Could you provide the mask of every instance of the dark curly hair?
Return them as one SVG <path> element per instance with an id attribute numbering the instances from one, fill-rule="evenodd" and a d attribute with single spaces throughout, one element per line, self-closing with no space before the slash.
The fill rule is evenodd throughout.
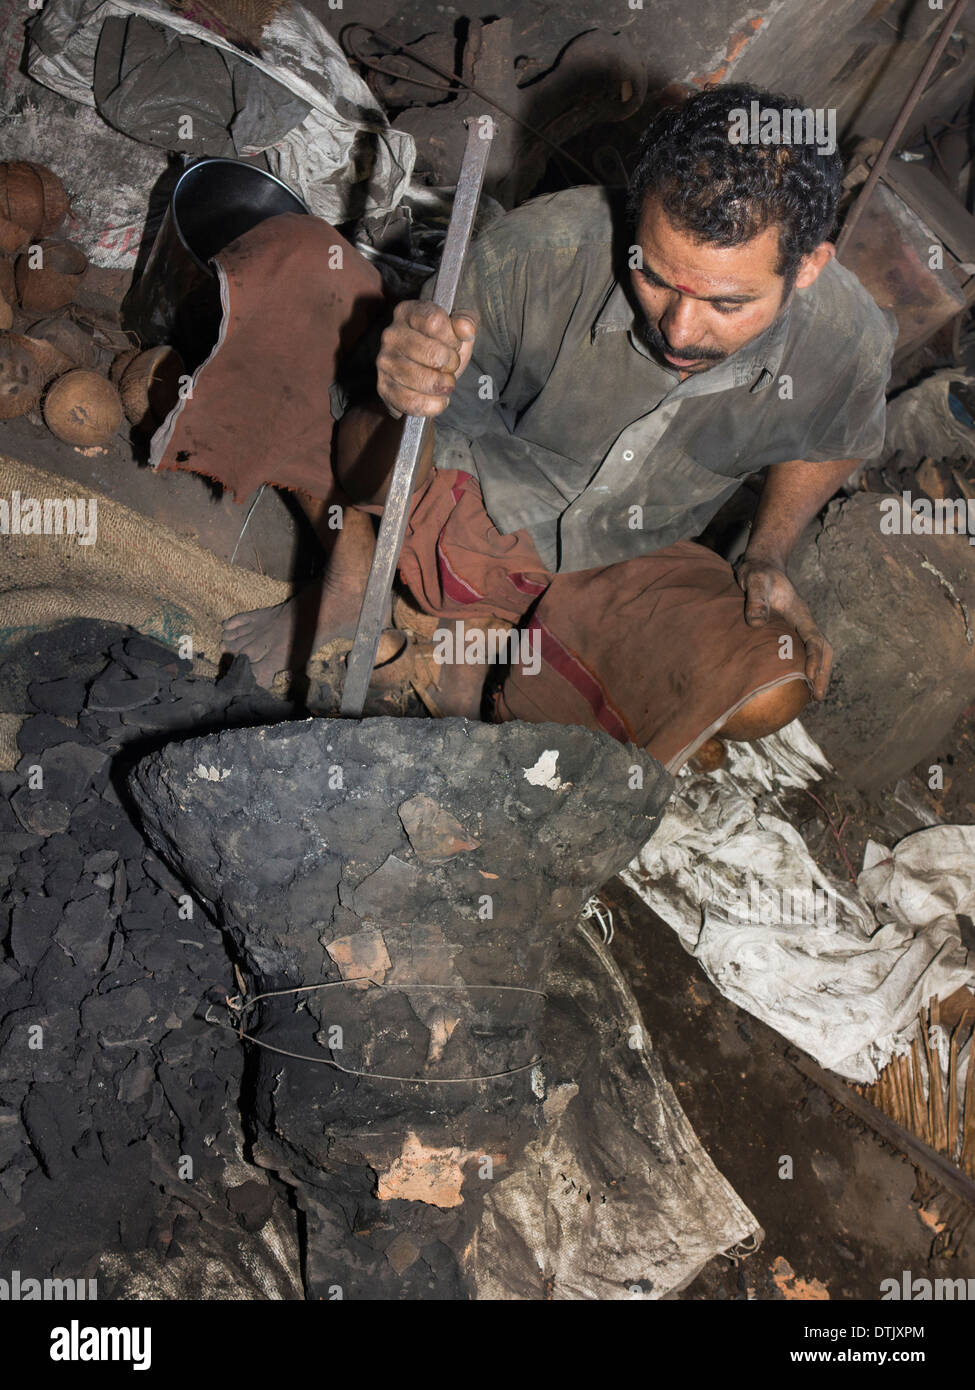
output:
<path id="1" fill-rule="evenodd" d="M 735 143 L 730 137 L 732 110 L 750 110 L 753 99 L 763 109 L 801 109 L 801 101 L 741 83 L 706 88 L 687 97 L 680 105 L 663 108 L 653 119 L 644 136 L 628 195 L 628 213 L 635 227 L 647 194 L 660 196 L 665 213 L 676 226 L 707 243 L 724 246 L 740 245 L 774 224 L 779 227 L 780 255 L 776 270 L 790 290 L 801 260 L 829 235 L 834 226 L 843 168 L 839 153 L 826 154 L 813 143 L 771 144 Z"/>

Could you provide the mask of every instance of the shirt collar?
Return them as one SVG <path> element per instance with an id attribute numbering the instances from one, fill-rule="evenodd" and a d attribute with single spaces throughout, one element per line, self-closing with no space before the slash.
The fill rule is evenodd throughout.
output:
<path id="1" fill-rule="evenodd" d="M 679 373 L 658 363 L 637 331 L 638 318 L 622 284 L 615 279 L 591 328 L 591 341 L 595 342 L 599 335 L 609 332 L 626 331 L 632 346 L 668 376 L 673 378 L 682 395 L 701 395 L 746 385 L 752 392 L 764 389 L 776 378 L 780 367 L 788 334 L 791 306 L 756 339 L 744 346 L 723 362 L 703 373 L 693 374 L 683 382 L 679 382 Z"/>

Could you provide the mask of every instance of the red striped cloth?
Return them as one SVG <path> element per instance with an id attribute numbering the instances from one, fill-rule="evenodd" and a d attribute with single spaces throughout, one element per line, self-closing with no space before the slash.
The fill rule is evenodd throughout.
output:
<path id="1" fill-rule="evenodd" d="M 501 536 L 486 513 L 477 480 L 464 472 L 435 470 L 413 504 L 399 571 L 422 611 L 447 623 L 462 619 L 470 626 L 490 627 L 493 622 L 523 624 L 531 642 L 539 643 L 541 663 L 514 664 L 507 673 L 497 703 L 499 718 L 578 724 L 605 731 L 622 742 L 636 743 L 674 771 L 755 694 L 794 680 L 804 680 L 805 649 L 796 632 L 779 619 L 755 629 L 744 622 L 744 597 L 727 562 L 703 546 L 686 540 L 652 554 L 599 569 L 560 574 L 546 572 L 526 531 Z"/>

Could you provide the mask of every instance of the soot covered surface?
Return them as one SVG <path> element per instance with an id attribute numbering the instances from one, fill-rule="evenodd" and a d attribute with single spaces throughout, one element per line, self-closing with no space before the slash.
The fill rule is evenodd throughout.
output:
<path id="1" fill-rule="evenodd" d="M 186 737 L 293 720 L 303 712 L 257 688 L 243 660 L 214 683 L 130 629 L 75 622 L 9 653 L 0 682 L 0 706 L 34 710 L 20 731 L 18 767 L 0 779 L 0 1272 L 37 1278 L 97 1279 L 98 1297 L 325 1298 L 338 1281 L 348 1297 L 410 1299 L 471 1297 L 460 1257 L 469 1244 L 472 1211 L 376 1197 L 376 1172 L 354 1163 L 300 1191 L 301 1213 L 295 1210 L 294 1178 L 275 1151 L 267 1159 L 289 1186 L 259 1166 L 269 1130 L 256 1102 L 262 1067 L 273 1054 L 244 1052 L 221 1005 L 242 984 L 217 924 L 149 848 L 126 789 L 131 768 L 155 750 Z M 547 1046 L 546 1085 L 554 1092 L 571 1081 L 578 1061 L 562 1035 Z M 573 1014 L 570 1042 L 590 1048 L 592 1030 Z M 598 860 L 609 847 L 601 833 L 590 834 L 589 854 Z M 662 781 L 642 810 L 652 817 L 667 793 Z M 294 1074 L 294 1102 L 307 1104 L 307 1078 Z M 576 893 L 604 874 L 586 865 Z M 423 823 L 410 828 L 421 844 Z"/>
<path id="2" fill-rule="evenodd" d="M 232 936 L 249 997 L 259 1005 L 244 1026 L 263 1046 L 254 1060 L 255 1157 L 294 1182 L 309 1228 L 307 1270 L 317 1271 L 336 1243 L 332 1229 L 321 1230 L 318 1213 L 343 1198 L 359 1204 L 374 1185 L 396 1224 L 407 1215 L 390 1207 L 428 1206 L 422 1232 L 408 1213 L 412 1238 L 438 1239 L 459 1257 L 470 1247 L 486 1193 L 516 1169 L 526 1144 L 542 1125 L 543 1092 L 537 1068 L 547 972 L 591 893 L 629 861 L 653 831 L 673 780 L 648 754 L 577 726 L 372 718 L 361 721 L 316 719 L 218 733 L 170 745 L 137 765 L 130 784 L 152 841 L 216 911 Z M 463 1208 L 460 1223 L 443 1212 Z"/>
<path id="3" fill-rule="evenodd" d="M 240 660 L 217 682 L 193 675 L 189 664 L 128 628 L 75 622 L 37 638 L 7 661 L 6 707 L 11 709 L 11 672 L 20 673 L 32 714 L 22 724 L 16 770 L 0 774 L 0 1265 L 25 1277 L 94 1278 L 99 1296 L 300 1297 L 294 1222 L 283 1191 L 243 1161 L 238 1104 L 245 1061 L 237 1037 L 205 1019 L 209 996 L 224 997 L 236 988 L 222 934 L 146 844 L 125 802 L 124 777 L 136 758 L 180 734 L 293 716 L 293 708 L 255 687 L 247 661 Z M 254 1256 L 274 1227 L 277 1258 Z"/>

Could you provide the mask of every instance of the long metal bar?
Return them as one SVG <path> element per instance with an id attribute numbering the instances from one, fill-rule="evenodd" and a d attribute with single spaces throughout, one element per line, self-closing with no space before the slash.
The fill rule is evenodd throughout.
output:
<path id="1" fill-rule="evenodd" d="M 406 416 L 385 504 L 376 545 L 347 668 L 340 714 L 350 717 L 361 717 L 374 666 L 395 571 L 403 541 L 416 477 L 430 421 L 428 417 Z M 432 301 L 451 314 L 474 224 L 494 127 L 493 119 L 487 115 L 467 120 L 468 137 Z"/>
<path id="2" fill-rule="evenodd" d="M 856 200 L 849 211 L 836 244 L 837 257 L 841 255 L 848 244 L 858 223 L 914 109 L 922 94 L 967 4 L 967 0 L 956 0 L 946 17 L 936 42 L 922 68 L 907 94 L 893 125 Z"/>

